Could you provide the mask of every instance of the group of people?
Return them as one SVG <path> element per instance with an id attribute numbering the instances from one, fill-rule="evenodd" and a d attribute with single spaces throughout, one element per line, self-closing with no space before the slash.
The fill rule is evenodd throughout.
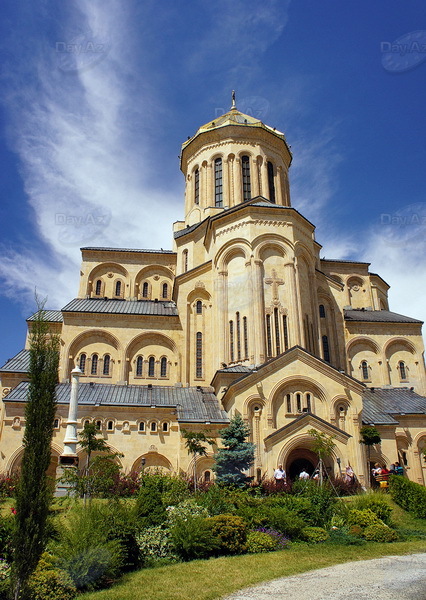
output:
<path id="1" fill-rule="evenodd" d="M 286 473 L 284 469 L 282 464 L 279 464 L 277 468 L 274 472 L 274 477 L 277 487 L 282 487 L 286 482 Z M 345 471 L 345 482 L 350 485 L 356 483 L 356 477 L 354 471 L 349 463 Z M 298 477 L 299 480 L 306 480 L 311 478 L 310 474 L 303 468 Z M 318 468 L 312 474 L 312 480 L 318 480 L 320 477 L 320 472 Z"/>
<path id="2" fill-rule="evenodd" d="M 398 461 L 390 465 L 389 469 L 387 469 L 386 465 L 380 465 L 380 463 L 375 463 L 375 464 L 371 471 L 373 477 L 376 481 L 385 478 L 382 476 L 388 476 L 391 474 L 400 475 L 404 475 L 404 470 Z"/>

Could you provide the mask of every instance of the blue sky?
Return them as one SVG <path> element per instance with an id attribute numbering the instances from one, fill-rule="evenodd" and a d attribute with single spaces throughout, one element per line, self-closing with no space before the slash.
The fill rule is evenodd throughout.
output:
<path id="1" fill-rule="evenodd" d="M 291 170 L 292 205 L 317 225 L 317 240 L 324 246 L 320 256 L 370 261 L 372 272 L 378 272 L 390 285 L 390 310 L 426 320 L 426 209 L 425 186 L 426 144 L 425 105 L 426 85 L 426 7 L 423 0 L 336 0 L 190 1 L 186 2 L 130 0 L 51 1 L 3 0 L 0 42 L 2 64 L 0 98 L 0 217 L 1 221 L 0 258 L 0 364 L 18 352 L 25 342 L 25 318 L 34 311 L 34 290 L 48 298 L 46 308 L 60 308 L 77 293 L 81 245 L 171 249 L 171 223 L 183 216 L 183 177 L 179 170 L 180 145 L 202 124 L 229 109 L 232 89 L 237 90 L 237 107 L 284 132 L 295 156 Z"/>

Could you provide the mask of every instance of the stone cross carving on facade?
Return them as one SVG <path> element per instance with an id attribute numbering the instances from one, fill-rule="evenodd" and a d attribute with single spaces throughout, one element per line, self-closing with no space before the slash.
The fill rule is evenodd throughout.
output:
<path id="1" fill-rule="evenodd" d="M 284 285 L 284 280 L 280 278 L 278 278 L 275 269 L 273 269 L 272 272 L 272 277 L 264 279 L 265 283 L 269 285 L 272 285 L 272 299 L 273 301 L 277 301 L 279 300 L 278 291 L 278 286 L 283 285 Z"/>

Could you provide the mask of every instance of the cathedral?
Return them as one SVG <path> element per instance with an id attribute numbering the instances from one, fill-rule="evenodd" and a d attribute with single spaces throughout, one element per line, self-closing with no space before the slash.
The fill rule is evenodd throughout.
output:
<path id="1" fill-rule="evenodd" d="M 315 226 L 291 205 L 289 178 L 292 155 L 284 134 L 237 109 L 234 97 L 230 111 L 203 126 L 181 146 L 180 166 L 185 179 L 184 219 L 173 224 L 172 250 L 99 247 L 83 247 L 78 295 L 59 310 L 47 310 L 45 316 L 52 331 L 60 336 L 60 362 L 51 469 L 53 475 L 63 452 L 71 387 L 71 371 L 80 368 L 78 395 L 78 431 L 87 421 L 94 422 L 112 450 L 124 454 L 119 463 L 125 472 L 157 467 L 172 473 L 192 473 L 194 465 L 181 431 L 204 431 L 220 445 L 219 432 L 238 413 L 249 427 L 256 448 L 254 464 L 249 474 L 255 479 L 270 478 L 279 463 L 292 479 L 304 468 L 312 473 L 318 462 L 309 430 L 313 428 L 334 438 L 335 448 L 324 464 L 329 474 L 339 475 L 350 463 L 361 483 L 368 484 L 366 447 L 359 442 L 362 425 L 375 425 L 382 441 L 371 449 L 370 461 L 388 465 L 399 460 L 408 479 L 426 485 L 426 381 L 420 320 L 392 312 L 388 305 L 388 284 L 364 262 L 320 258 L 321 245 L 315 240 Z M 0 368 L 1 389 L 0 471 L 9 473 L 20 469 L 28 383 L 29 339 L 23 349 Z M 199 481 L 212 480 L 215 445 L 195 463 Z M 35 315 L 27 319 L 29 335 Z"/>

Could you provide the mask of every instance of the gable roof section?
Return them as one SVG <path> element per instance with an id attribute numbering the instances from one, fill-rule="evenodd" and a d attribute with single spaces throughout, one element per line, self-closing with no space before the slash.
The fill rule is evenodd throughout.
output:
<path id="1" fill-rule="evenodd" d="M 78 402 L 80 406 L 92 405 L 97 406 L 110 406 L 142 408 L 152 407 L 165 408 L 173 408 L 177 410 L 178 422 L 229 423 L 229 419 L 225 411 L 221 410 L 217 398 L 210 387 L 192 387 L 182 388 L 171 386 L 149 386 L 102 384 L 80 383 L 79 388 Z M 4 402 L 26 402 L 29 382 L 21 382 L 4 398 Z M 56 395 L 58 404 L 69 404 L 71 383 L 63 383 L 56 386 Z"/>
<path id="2" fill-rule="evenodd" d="M 396 313 L 390 311 L 382 310 L 352 309 L 350 310 L 344 310 L 344 315 L 345 321 L 362 322 L 377 322 L 400 323 L 415 323 L 422 324 L 423 322 L 419 320 Z"/>
<path id="3" fill-rule="evenodd" d="M 165 250 L 161 249 L 157 250 L 153 249 L 143 249 L 125 248 L 103 247 L 83 247 L 79 249 L 82 251 L 91 251 L 126 252 L 143 253 L 166 254 L 176 254 L 176 252 L 169 250 Z"/>
<path id="4" fill-rule="evenodd" d="M 289 423 L 267 436 L 264 440 L 265 444 L 271 442 L 276 438 L 280 438 L 288 431 L 289 433 L 295 429 L 299 429 L 305 425 L 305 421 L 310 421 L 317 422 L 322 429 L 328 430 L 337 437 L 345 441 L 353 436 L 312 413 L 306 412 L 299 416 Z"/>
<path id="5" fill-rule="evenodd" d="M 74 312 L 83 313 L 120 314 L 167 316 L 178 316 L 178 311 L 175 303 L 170 301 L 151 301 L 143 300 L 135 301 L 127 300 L 105 299 L 90 298 L 86 299 L 76 298 L 67 304 L 61 311 L 65 313 L 70 313 Z"/>
<path id="6" fill-rule="evenodd" d="M 363 403 L 362 420 L 365 424 L 386 425 L 392 425 L 399 423 L 394 417 L 406 415 L 426 414 L 426 397 L 421 396 L 407 388 L 367 388 L 363 395 Z"/>
<path id="7" fill-rule="evenodd" d="M 29 369 L 30 359 L 30 353 L 28 349 L 23 349 L 16 355 L 12 358 L 7 361 L 4 366 L 0 368 L 0 372 L 6 372 L 27 373 Z"/>
<path id="8" fill-rule="evenodd" d="M 63 316 L 61 311 L 59 310 L 44 310 L 42 311 L 43 315 L 43 319 L 48 322 L 63 322 Z M 27 322 L 31 321 L 35 321 L 39 312 L 40 311 L 37 311 L 29 317 L 27 318 Z"/>

